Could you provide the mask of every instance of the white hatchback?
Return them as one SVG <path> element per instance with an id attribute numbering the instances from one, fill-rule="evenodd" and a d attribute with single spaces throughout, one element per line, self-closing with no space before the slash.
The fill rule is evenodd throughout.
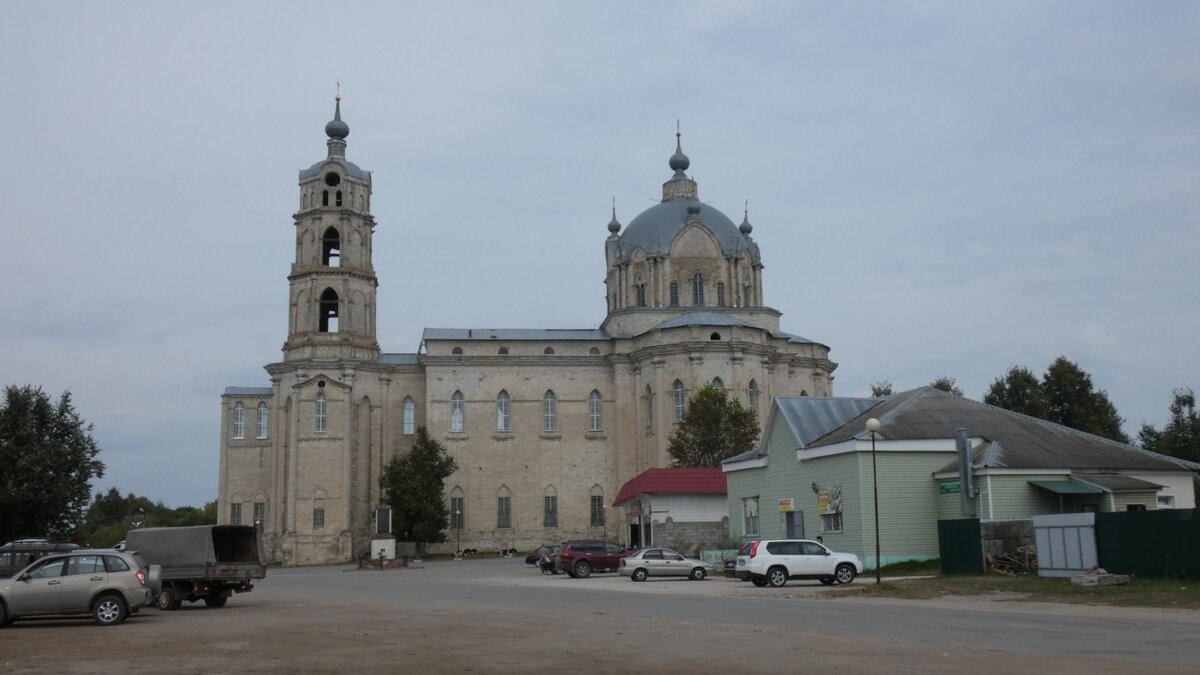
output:
<path id="1" fill-rule="evenodd" d="M 782 587 L 791 579 L 815 579 L 826 585 L 835 583 L 848 584 L 863 571 L 863 565 L 857 554 L 832 552 L 820 542 L 808 540 L 755 540 L 744 544 L 738 551 L 735 574 L 739 579 L 752 581 L 756 586 Z"/>

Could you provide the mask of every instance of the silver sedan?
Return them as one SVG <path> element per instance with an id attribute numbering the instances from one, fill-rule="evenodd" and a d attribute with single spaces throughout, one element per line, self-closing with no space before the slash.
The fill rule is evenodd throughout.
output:
<path id="1" fill-rule="evenodd" d="M 622 559 L 618 570 L 621 575 L 628 576 L 635 582 L 645 581 L 649 576 L 685 576 L 692 580 L 703 580 L 713 569 L 713 565 L 702 560 L 686 557 L 672 550 L 663 548 L 649 548 Z"/>

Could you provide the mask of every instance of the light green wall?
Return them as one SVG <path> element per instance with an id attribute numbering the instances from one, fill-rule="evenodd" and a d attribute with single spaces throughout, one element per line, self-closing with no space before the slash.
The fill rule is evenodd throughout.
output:
<path id="1" fill-rule="evenodd" d="M 1113 494 L 1114 511 L 1126 511 L 1128 506 L 1132 504 L 1138 504 L 1144 506 L 1146 510 L 1157 510 L 1157 491 L 1151 490 L 1150 491 L 1134 492 L 1122 492 Z"/>
<path id="2" fill-rule="evenodd" d="M 953 454 L 944 452 L 881 452 L 877 455 L 879 482 L 880 551 L 884 564 L 906 560 L 936 558 L 939 554 L 937 533 L 938 503 L 938 484 L 932 477 L 933 472 L 945 466 Z M 875 547 L 875 526 L 872 487 L 872 467 L 871 454 L 867 452 L 858 454 L 859 482 L 863 487 L 861 503 L 862 522 L 861 550 L 857 551 L 871 567 L 874 563 Z"/>
<path id="3" fill-rule="evenodd" d="M 979 518 L 998 520 L 1020 518 L 1029 518 L 1035 515 L 1055 514 L 1065 512 L 1072 512 L 1070 496 L 1064 496 L 1060 503 L 1059 495 L 1048 490 L 1031 485 L 1029 481 L 1055 481 L 1066 480 L 1066 475 L 1008 475 L 976 476 L 975 485 L 979 492 L 978 507 Z M 991 492 L 990 499 L 988 492 L 990 486 Z"/>

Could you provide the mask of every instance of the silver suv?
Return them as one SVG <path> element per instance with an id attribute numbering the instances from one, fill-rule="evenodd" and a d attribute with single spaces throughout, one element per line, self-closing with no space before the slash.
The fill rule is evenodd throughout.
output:
<path id="1" fill-rule="evenodd" d="M 789 579 L 815 579 L 826 585 L 835 583 L 848 584 L 863 571 L 862 561 L 853 553 L 835 553 L 819 542 L 808 540 L 755 540 L 744 544 L 738 552 L 735 573 L 738 578 L 751 581 L 757 586 L 783 587 Z"/>
<path id="2" fill-rule="evenodd" d="M 81 549 L 67 553 L 50 555 L 39 559 L 9 578 L 0 581 L 0 627 L 17 619 L 61 615 L 91 615 L 97 624 L 104 626 L 120 624 L 131 613 L 152 602 L 161 585 L 161 568 L 157 565 L 147 565 L 136 552 Z"/>

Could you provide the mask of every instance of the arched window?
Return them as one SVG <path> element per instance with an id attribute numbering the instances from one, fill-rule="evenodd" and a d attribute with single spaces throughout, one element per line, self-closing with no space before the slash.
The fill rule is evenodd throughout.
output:
<path id="1" fill-rule="evenodd" d="M 711 384 L 714 389 L 724 390 L 725 388 L 723 381 L 720 377 L 714 377 Z"/>
<path id="2" fill-rule="evenodd" d="M 324 394 L 318 394 L 315 400 L 314 409 L 314 433 L 325 433 L 327 430 L 327 400 Z"/>
<path id="3" fill-rule="evenodd" d="M 692 278 L 692 304 L 695 306 L 702 306 L 705 304 L 704 291 L 704 278 L 701 272 L 697 271 Z"/>
<path id="4" fill-rule="evenodd" d="M 599 391 L 593 390 L 590 394 L 588 399 L 589 411 L 589 432 L 598 432 L 602 431 L 602 399 Z"/>
<path id="5" fill-rule="evenodd" d="M 599 355 L 599 350 L 597 347 L 593 347 L 589 349 L 589 355 Z"/>
<path id="6" fill-rule="evenodd" d="M 496 430 L 499 432 L 509 432 L 511 429 L 511 402 L 509 394 L 503 390 L 498 395 L 496 399 Z"/>
<path id="7" fill-rule="evenodd" d="M 671 281 L 669 287 L 669 305 L 673 307 L 679 306 L 679 292 L 678 283 L 675 281 Z"/>
<path id="8" fill-rule="evenodd" d="M 337 190 L 335 198 L 335 205 L 339 207 L 343 206 L 343 199 L 342 190 Z"/>
<path id="9" fill-rule="evenodd" d="M 497 528 L 511 528 L 511 493 L 506 486 L 502 486 L 497 494 Z"/>
<path id="10" fill-rule="evenodd" d="M 302 196 L 302 210 L 307 210 L 309 201 L 308 198 L 308 193 L 304 193 Z"/>
<path id="11" fill-rule="evenodd" d="M 646 285 L 643 283 L 635 286 L 636 305 L 640 307 L 646 306 Z"/>
<path id="12" fill-rule="evenodd" d="M 405 435 L 412 435 L 415 431 L 415 403 L 411 397 L 406 397 L 403 402 L 402 407 L 403 414 L 402 423 L 402 433 Z"/>
<path id="13" fill-rule="evenodd" d="M 450 400 L 451 404 L 450 419 L 450 431 L 456 433 L 460 433 L 464 431 L 465 417 L 464 397 L 461 391 L 456 390 L 452 395 Z"/>
<path id="14" fill-rule="evenodd" d="M 326 288 L 322 294 L 320 299 L 319 314 L 319 324 L 318 331 L 324 333 L 338 333 L 339 300 L 338 295 L 332 288 Z"/>
<path id="15" fill-rule="evenodd" d="M 748 386 L 747 399 L 748 407 L 757 417 L 759 406 L 759 391 L 756 382 L 752 379 Z"/>
<path id="16" fill-rule="evenodd" d="M 500 347 L 497 353 L 500 355 L 505 355 L 509 354 L 509 351 L 507 347 Z"/>
<path id="17" fill-rule="evenodd" d="M 325 496 L 323 491 L 319 489 L 314 492 L 312 503 L 313 507 L 312 512 L 312 531 L 315 533 L 323 532 L 325 525 Z"/>
<path id="18" fill-rule="evenodd" d="M 556 396 L 552 390 L 547 390 L 543 397 L 543 432 L 555 432 L 557 429 L 557 400 Z"/>
<path id="19" fill-rule="evenodd" d="M 645 391 L 646 413 L 646 426 L 649 427 L 653 426 L 654 418 L 654 395 L 651 387 L 647 384 Z"/>
<path id="20" fill-rule="evenodd" d="M 682 383 L 680 380 L 676 380 L 673 385 L 673 419 L 677 422 L 682 420 L 686 409 L 686 392 Z"/>
<path id="21" fill-rule="evenodd" d="M 724 281 L 718 281 L 716 285 L 717 293 L 717 305 L 721 307 L 726 307 L 726 289 Z"/>
<path id="22" fill-rule="evenodd" d="M 558 515 L 557 492 L 553 485 L 549 485 L 545 488 L 543 499 L 544 504 L 543 509 L 543 527 L 558 527 Z"/>
<path id="23" fill-rule="evenodd" d="M 452 355 L 462 355 L 463 351 L 461 347 L 454 347 L 452 350 Z"/>
<path id="24" fill-rule="evenodd" d="M 329 206 L 329 190 L 322 190 L 322 206 Z"/>
<path id="25" fill-rule="evenodd" d="M 556 353 L 552 347 L 546 347 L 544 350 L 544 354 L 548 355 L 552 355 Z"/>
<path id="26" fill-rule="evenodd" d="M 450 517 L 450 529 L 459 530 L 464 529 L 465 515 L 464 491 L 459 486 L 455 486 L 450 494 L 450 507 L 449 511 Z"/>
<path id="27" fill-rule="evenodd" d="M 710 341 L 718 341 L 722 338 L 721 337 L 719 332 L 714 332 L 710 334 Z"/>
<path id="28" fill-rule="evenodd" d="M 605 509 L 603 489 L 596 483 L 591 489 L 589 497 L 590 515 L 589 521 L 590 527 L 605 527 Z"/>
<path id="29" fill-rule="evenodd" d="M 322 264 L 331 267 L 340 267 L 340 235 L 337 229 L 333 227 L 329 227 L 324 231 L 322 242 Z"/>
<path id="30" fill-rule="evenodd" d="M 233 407 L 232 420 L 232 434 L 233 438 L 239 440 L 245 438 L 245 413 L 243 404 L 239 402 Z"/>
<path id="31" fill-rule="evenodd" d="M 257 439 L 266 439 L 268 436 L 268 428 L 269 416 L 268 407 L 265 402 L 260 402 L 257 407 Z"/>
<path id="32" fill-rule="evenodd" d="M 808 393 L 806 390 L 802 390 L 800 393 L 801 398 L 802 397 L 806 397 L 810 395 Z"/>

